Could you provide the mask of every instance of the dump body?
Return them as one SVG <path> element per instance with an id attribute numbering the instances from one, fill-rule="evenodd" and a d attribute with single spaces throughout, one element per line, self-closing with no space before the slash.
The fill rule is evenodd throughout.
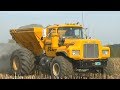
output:
<path id="1" fill-rule="evenodd" d="M 18 29 L 14 29 L 10 30 L 10 35 L 11 33 L 12 37 L 16 42 L 17 43 L 21 46 L 22 46 L 33 52 L 36 56 L 39 56 L 43 51 L 44 45 L 42 40 L 41 42 L 42 32 L 43 28 L 39 27 L 35 27 L 33 28 Z"/>

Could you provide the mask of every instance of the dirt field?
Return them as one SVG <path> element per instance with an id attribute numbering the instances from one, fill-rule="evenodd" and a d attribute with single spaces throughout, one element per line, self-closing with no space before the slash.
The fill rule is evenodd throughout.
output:
<path id="1" fill-rule="evenodd" d="M 15 49 L 20 48 L 19 46 L 13 43 L 10 43 L 6 44 L 0 44 L 0 79 L 51 79 L 51 76 L 50 76 L 46 74 L 40 73 L 42 72 L 37 72 L 33 75 L 26 76 L 22 77 L 24 76 L 16 76 L 15 74 L 13 75 L 9 75 L 11 74 L 10 63 L 10 58 L 11 54 Z M 108 74 L 102 74 L 104 75 L 98 74 L 89 73 L 85 74 L 80 74 L 73 77 L 71 78 L 76 79 L 120 79 L 120 58 L 110 58 L 108 64 L 107 69 L 106 67 L 107 73 Z M 67 77 L 66 79 L 68 79 Z"/>

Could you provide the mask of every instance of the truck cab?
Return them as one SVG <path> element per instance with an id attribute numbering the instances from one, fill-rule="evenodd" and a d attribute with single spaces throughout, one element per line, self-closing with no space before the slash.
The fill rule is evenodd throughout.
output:
<path id="1" fill-rule="evenodd" d="M 109 57 L 110 57 L 110 48 L 102 45 L 101 41 L 97 39 L 92 39 L 88 38 L 86 34 L 85 35 L 85 30 L 82 25 L 78 24 L 62 24 L 58 25 L 52 25 L 47 27 L 47 32 L 48 36 L 46 38 L 45 43 L 47 43 L 49 44 L 45 46 L 46 54 L 46 55 L 50 57 L 61 56 L 61 55 L 69 58 L 73 64 L 76 69 L 88 69 L 92 68 L 102 69 L 107 66 L 107 62 Z"/>

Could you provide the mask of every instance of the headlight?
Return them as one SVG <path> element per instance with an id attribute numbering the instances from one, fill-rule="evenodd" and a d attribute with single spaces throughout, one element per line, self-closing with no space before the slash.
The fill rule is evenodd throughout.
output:
<path id="1" fill-rule="evenodd" d="M 101 52 L 105 55 L 109 54 L 108 53 L 108 50 L 104 50 Z"/>
<path id="2" fill-rule="evenodd" d="M 72 55 L 80 55 L 80 50 L 72 50 Z"/>

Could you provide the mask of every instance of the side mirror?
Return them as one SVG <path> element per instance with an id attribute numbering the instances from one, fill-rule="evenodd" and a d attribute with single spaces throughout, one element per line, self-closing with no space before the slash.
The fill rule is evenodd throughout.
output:
<path id="1" fill-rule="evenodd" d="M 65 41 L 65 37 L 61 37 L 60 40 L 60 41 L 64 43 Z"/>

